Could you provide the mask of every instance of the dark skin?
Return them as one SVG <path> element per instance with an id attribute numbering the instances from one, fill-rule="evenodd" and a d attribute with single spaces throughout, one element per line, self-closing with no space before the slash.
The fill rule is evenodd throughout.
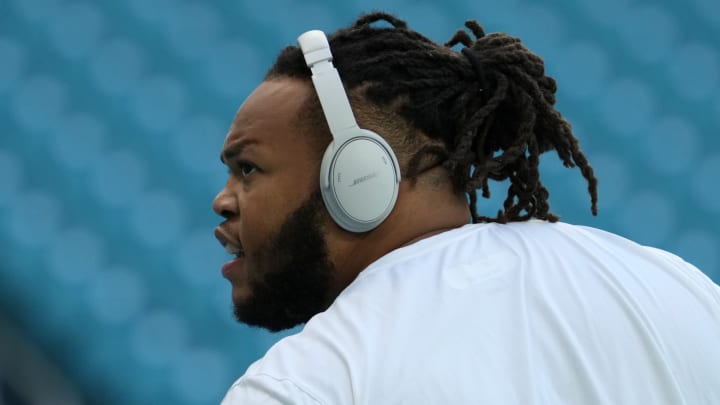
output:
<path id="1" fill-rule="evenodd" d="M 216 230 L 216 235 L 223 244 L 230 243 L 242 247 L 245 253 L 222 272 L 232 285 L 232 299 L 236 307 L 248 301 L 254 293 L 251 280 L 263 279 L 264 273 L 275 271 L 272 263 L 266 259 L 267 254 L 260 254 L 288 220 L 318 190 L 320 164 L 323 150 L 313 143 L 306 129 L 297 122 L 303 102 L 313 89 L 311 83 L 297 79 L 281 77 L 261 83 L 239 109 L 224 143 L 222 154 L 223 161 L 231 171 L 228 181 L 212 203 L 214 211 L 226 219 Z M 332 277 L 327 289 L 328 305 L 371 263 L 395 249 L 443 231 L 462 226 L 470 222 L 466 195 L 454 191 L 447 172 L 440 166 L 422 173 L 415 181 L 402 180 L 396 206 L 388 218 L 374 230 L 363 234 L 350 233 L 333 222 L 322 205 L 317 219 Z M 383 128 L 368 128 L 381 133 Z M 363 126 L 362 117 L 358 117 L 359 125 Z"/>

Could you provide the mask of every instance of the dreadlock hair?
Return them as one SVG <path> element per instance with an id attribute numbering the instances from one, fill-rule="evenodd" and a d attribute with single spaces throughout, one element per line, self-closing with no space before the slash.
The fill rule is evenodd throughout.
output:
<path id="1" fill-rule="evenodd" d="M 528 50 L 518 38 L 502 33 L 485 34 L 481 26 L 473 20 L 464 23 L 476 39 L 460 29 L 443 47 L 409 28 L 405 22 L 381 11 L 361 16 L 352 25 L 329 36 L 335 65 L 352 100 L 359 89 L 363 100 L 399 117 L 417 130 L 404 136 L 417 136 L 418 131 L 431 141 L 421 142 L 407 163 L 405 177 L 412 179 L 430 168 L 441 165 L 449 171 L 455 191 L 467 193 L 472 222 L 495 222 L 522 221 L 535 218 L 556 222 L 559 217 L 549 212 L 549 193 L 539 178 L 539 155 L 554 149 L 566 168 L 579 167 L 588 184 L 592 214 L 597 216 L 597 179 L 568 123 L 554 107 L 557 86 L 554 79 L 545 75 L 543 60 Z M 278 77 L 294 77 L 309 81 L 311 76 L 300 49 L 290 46 L 282 51 L 266 76 L 266 80 Z M 477 190 L 485 199 L 490 197 L 489 179 L 497 181 L 510 180 L 507 196 L 496 217 L 480 216 L 477 211 Z M 317 97 L 313 96 L 307 109 L 323 115 Z M 379 27 L 370 25 L 380 20 L 389 23 L 392 27 Z M 460 52 L 452 48 L 459 44 L 464 45 Z M 428 155 L 433 163 L 428 167 Z"/>

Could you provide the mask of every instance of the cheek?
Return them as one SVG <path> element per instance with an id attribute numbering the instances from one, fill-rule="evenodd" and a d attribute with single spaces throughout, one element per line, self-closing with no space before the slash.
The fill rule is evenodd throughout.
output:
<path id="1" fill-rule="evenodd" d="M 243 244 L 246 251 L 252 252 L 265 244 L 276 235 L 288 213 L 287 200 L 277 193 L 268 192 L 270 193 L 250 193 L 245 195 L 239 202 L 241 214 L 240 217 L 240 235 Z"/>
<path id="2" fill-rule="evenodd" d="M 273 228 L 272 218 L 274 215 L 272 214 L 273 208 L 263 201 L 251 202 L 246 204 L 242 207 L 240 223 L 240 235 L 243 244 L 246 251 L 255 248 L 261 243 L 268 238 L 268 234 Z"/>
<path id="3" fill-rule="evenodd" d="M 319 186 L 319 180 L 313 170 L 314 166 L 309 168 L 305 167 L 289 169 L 258 177 L 238 194 L 238 202 L 241 215 L 241 235 L 245 249 L 250 250 L 260 247 L 274 237 L 287 219 L 308 197 L 310 192 Z M 319 162 L 317 169 L 319 173 Z"/>

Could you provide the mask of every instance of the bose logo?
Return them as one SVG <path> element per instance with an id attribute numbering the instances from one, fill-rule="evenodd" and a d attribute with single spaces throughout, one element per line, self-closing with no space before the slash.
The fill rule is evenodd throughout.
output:
<path id="1" fill-rule="evenodd" d="M 378 176 L 378 172 L 373 172 L 373 173 L 363 176 L 356 178 L 350 186 L 351 187 L 352 187 Z"/>

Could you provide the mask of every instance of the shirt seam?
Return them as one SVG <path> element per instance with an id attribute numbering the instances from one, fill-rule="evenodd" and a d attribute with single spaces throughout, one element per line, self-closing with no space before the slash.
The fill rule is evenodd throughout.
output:
<path id="1" fill-rule="evenodd" d="M 266 377 L 271 379 L 277 382 L 286 382 L 291 384 L 317 404 L 320 405 L 326 405 L 323 401 L 319 400 L 316 396 L 312 394 L 306 389 L 302 387 L 297 383 L 291 379 L 287 378 L 279 378 L 267 373 L 259 372 L 261 373 L 255 373 L 251 375 L 247 375 L 244 377 Z M 242 382 L 242 378 L 232 385 L 239 386 Z"/>

